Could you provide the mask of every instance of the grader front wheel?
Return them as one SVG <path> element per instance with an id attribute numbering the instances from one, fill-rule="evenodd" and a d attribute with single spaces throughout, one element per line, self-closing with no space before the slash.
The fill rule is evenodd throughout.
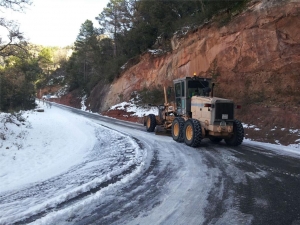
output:
<path id="1" fill-rule="evenodd" d="M 200 145 L 202 137 L 202 134 L 201 125 L 199 121 L 194 119 L 190 119 L 185 122 L 185 123 L 183 131 L 184 131 L 184 141 L 186 145 L 193 147 L 197 147 Z"/>
<path id="2" fill-rule="evenodd" d="M 183 130 L 185 120 L 183 118 L 179 117 L 177 118 L 175 118 L 172 124 L 172 134 L 173 140 L 174 140 L 178 142 L 182 142 L 184 141 Z"/>
<path id="3" fill-rule="evenodd" d="M 146 121 L 146 130 L 149 132 L 153 132 L 155 130 L 156 124 L 156 119 L 154 114 L 149 114 Z"/>

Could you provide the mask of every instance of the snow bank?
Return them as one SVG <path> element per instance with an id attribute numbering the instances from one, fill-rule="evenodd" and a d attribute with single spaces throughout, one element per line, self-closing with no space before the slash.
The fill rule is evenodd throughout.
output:
<path id="1" fill-rule="evenodd" d="M 0 179 L 1 177 L 0 188 L 1 191 L 11 190 L 25 184 L 48 179 L 48 178 L 59 174 L 67 170 L 74 165 L 81 161 L 92 148 L 97 140 L 94 133 L 94 129 L 88 120 L 81 116 L 70 114 L 66 114 L 65 111 L 55 107 L 50 108 L 46 108 L 44 112 L 28 111 L 23 113 L 23 117 L 27 120 L 18 126 L 14 123 L 6 123 L 6 127 L 5 134 L 5 140 L 1 140 L 0 147 Z M 1 113 L 0 118 L 1 119 L 8 115 Z M 2 128 L 4 127 L 2 122 Z"/>

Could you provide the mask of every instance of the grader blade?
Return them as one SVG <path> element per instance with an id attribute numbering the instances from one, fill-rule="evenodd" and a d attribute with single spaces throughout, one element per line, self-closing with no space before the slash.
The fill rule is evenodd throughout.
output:
<path id="1" fill-rule="evenodd" d="M 171 132 L 167 130 L 162 126 L 156 126 L 155 130 L 155 134 L 158 135 L 163 135 L 170 136 Z"/>

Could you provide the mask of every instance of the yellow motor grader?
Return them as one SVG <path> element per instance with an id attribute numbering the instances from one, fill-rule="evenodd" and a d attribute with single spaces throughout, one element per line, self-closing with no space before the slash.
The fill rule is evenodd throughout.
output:
<path id="1" fill-rule="evenodd" d="M 212 142 L 217 143 L 224 139 L 225 143 L 231 146 L 238 146 L 243 142 L 244 136 L 244 130 L 240 121 L 235 119 L 234 114 L 235 109 L 240 107 L 235 105 L 232 100 L 214 97 L 213 94 L 214 85 L 210 78 L 202 78 L 194 76 L 195 77 L 187 77 L 174 80 L 174 88 L 171 89 L 173 92 L 175 98 L 173 102 L 168 103 L 167 98 L 166 89 L 164 88 L 165 101 L 164 105 L 157 106 L 158 108 L 158 116 L 151 114 L 144 117 L 144 124 L 148 132 L 152 132 L 154 131 L 159 134 L 162 131 L 171 132 L 173 139 L 178 142 L 185 142 L 186 145 L 198 148 L 203 138 L 209 138 Z"/>

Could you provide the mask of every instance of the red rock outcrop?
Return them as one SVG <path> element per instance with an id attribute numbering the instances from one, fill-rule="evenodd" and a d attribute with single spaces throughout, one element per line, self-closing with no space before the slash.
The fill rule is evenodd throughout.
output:
<path id="1" fill-rule="evenodd" d="M 127 100 L 132 92 L 147 87 L 162 85 L 172 85 L 172 80 L 180 77 L 191 76 L 195 72 L 201 76 L 214 78 L 217 84 L 217 93 L 223 97 L 232 98 L 241 102 L 245 101 L 249 103 L 266 102 L 266 98 L 272 104 L 278 105 L 285 103 L 300 103 L 300 90 L 299 86 L 300 80 L 299 72 L 300 64 L 300 2 L 290 1 L 282 5 L 275 5 L 259 2 L 251 6 L 244 12 L 232 18 L 228 24 L 220 27 L 221 16 L 195 30 L 191 31 L 183 37 L 179 38 L 173 37 L 173 52 L 162 56 L 156 56 L 150 53 L 146 53 L 140 57 L 139 63 L 123 72 L 121 76 L 112 83 L 101 110 L 104 110 L 120 101 L 120 96 Z M 287 96 L 290 101 L 285 100 Z"/>
<path id="2" fill-rule="evenodd" d="M 111 106 L 124 100 L 128 100 L 133 91 L 140 90 L 145 87 L 149 88 L 160 85 L 165 86 L 171 86 L 174 79 L 191 75 L 195 72 L 200 76 L 213 78 L 216 83 L 215 95 L 232 99 L 243 106 L 243 110 L 238 113 L 238 117 L 246 123 L 253 123 L 268 129 L 273 127 L 300 128 L 300 5 L 300 1 L 270 1 L 264 0 L 251 3 L 245 11 L 237 15 L 221 14 L 196 29 L 189 31 L 185 36 L 175 36 L 172 41 L 173 52 L 160 56 L 149 52 L 141 55 L 139 63 L 125 70 L 118 79 L 113 82 L 106 95 L 102 96 L 101 105 L 99 112 L 106 110 Z M 226 21 L 230 16 L 230 21 L 226 23 L 221 21 Z"/>

